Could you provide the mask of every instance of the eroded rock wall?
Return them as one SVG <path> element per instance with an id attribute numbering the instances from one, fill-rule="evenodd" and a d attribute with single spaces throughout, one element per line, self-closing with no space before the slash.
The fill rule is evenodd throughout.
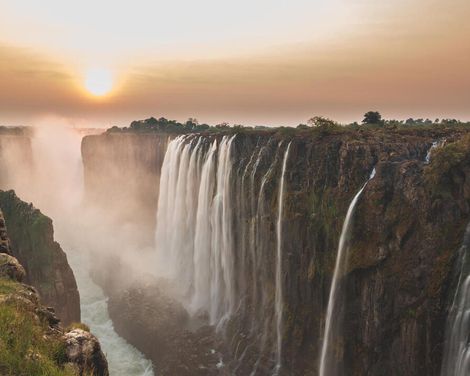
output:
<path id="1" fill-rule="evenodd" d="M 284 212 L 282 223 L 282 288 L 283 294 L 282 375 L 317 375 L 326 309 L 341 228 L 349 203 L 375 167 L 378 174 L 367 186 L 357 206 L 350 243 L 350 261 L 347 276 L 341 281 L 342 311 L 337 315 L 344 320 L 341 338 L 336 338 L 338 361 L 347 375 L 438 375 L 440 370 L 446 315 L 452 290 L 451 277 L 455 256 L 463 236 L 464 227 L 469 220 L 468 149 L 464 134 L 450 129 L 413 130 L 305 131 L 239 132 L 233 142 L 231 182 L 233 186 L 234 238 L 236 253 L 234 259 L 238 308 L 222 334 L 227 352 L 225 367 L 240 375 L 250 374 L 254 368 L 259 375 L 269 374 L 273 367 L 274 321 L 276 228 L 281 160 L 288 143 L 291 142 L 285 177 Z M 138 146 L 147 136 L 118 135 L 111 141 L 103 136 L 84 142 L 83 150 L 86 155 L 85 174 L 89 174 L 86 190 L 102 190 L 127 175 L 97 178 L 101 158 L 107 165 L 130 166 L 150 176 L 155 184 L 162 159 L 162 150 L 146 161 L 132 157 L 132 164 L 121 160 L 129 160 L 129 148 L 119 146 L 133 136 L 131 150 L 139 150 Z M 132 192 L 132 200 L 142 200 L 147 205 L 140 205 L 140 218 L 155 216 L 156 194 L 144 197 L 133 188 L 125 188 L 119 193 Z M 132 329 L 133 323 L 125 320 L 132 308 L 116 298 L 112 316 L 124 333 Z M 428 166 L 425 161 L 432 141 L 448 139 L 442 157 L 437 150 Z M 250 236 L 255 236 L 255 261 L 248 258 Z M 223 135 L 207 134 L 207 143 Z M 98 147 L 107 157 L 91 151 Z M 150 142 L 158 146 L 158 135 Z M 148 346 L 152 346 L 152 338 L 148 338 Z M 106 203 L 107 198 L 95 196 Z"/>
<path id="2" fill-rule="evenodd" d="M 54 234 L 52 220 L 43 214 L 31 204 L 24 202 L 16 196 L 15 191 L 0 191 L 0 207 L 3 212 L 10 242 L 11 254 L 19 260 L 27 271 L 26 283 L 33 285 L 38 291 L 44 303 L 53 307 L 66 325 L 72 322 L 80 322 L 80 298 L 73 272 L 68 263 L 66 255 L 58 243 L 54 241 Z"/>
<path id="3" fill-rule="evenodd" d="M 107 215 L 116 220 L 116 224 L 133 226 L 136 241 L 144 245 L 153 243 L 153 230 L 155 226 L 155 216 L 158 194 L 160 171 L 169 137 L 168 135 L 150 134 L 119 134 L 105 133 L 100 135 L 92 135 L 84 137 L 82 143 L 82 157 L 84 166 L 85 202 L 94 207 L 104 209 Z"/>

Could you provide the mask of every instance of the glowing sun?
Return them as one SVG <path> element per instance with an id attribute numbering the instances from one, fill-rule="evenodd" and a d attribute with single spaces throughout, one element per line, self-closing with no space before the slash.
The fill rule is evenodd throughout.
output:
<path id="1" fill-rule="evenodd" d="M 109 70 L 103 69 L 91 69 L 86 73 L 85 80 L 85 86 L 88 92 L 96 96 L 103 96 L 109 93 L 113 87 L 113 78 L 112 74 Z"/>

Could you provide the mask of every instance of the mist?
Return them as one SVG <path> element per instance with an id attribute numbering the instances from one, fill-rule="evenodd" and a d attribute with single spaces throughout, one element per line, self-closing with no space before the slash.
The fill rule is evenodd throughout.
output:
<path id="1" fill-rule="evenodd" d="M 56 241 L 60 243 L 67 256 L 76 278 L 81 298 L 82 322 L 90 326 L 91 330 L 100 340 L 102 347 L 108 358 L 110 372 L 114 375 L 153 375 L 152 364 L 137 350 L 118 335 L 108 314 L 107 297 L 102 288 L 93 281 L 92 274 L 98 279 L 109 274 L 111 270 L 106 270 L 106 265 L 130 264 L 126 274 L 121 275 L 121 282 L 129 282 L 138 276 L 132 272 L 137 269 L 140 276 L 144 275 L 143 271 L 144 265 L 149 265 L 141 258 L 135 257 L 136 254 L 148 252 L 148 249 L 139 249 L 133 233 L 133 225 L 124 223 L 114 216 L 116 212 L 100 207 L 92 201 L 86 202 L 83 165 L 81 154 L 82 131 L 51 122 L 41 124 L 27 131 L 27 135 L 12 135 L 0 137 L 0 163 L 3 169 L 1 184 L 0 188 L 4 190 L 13 189 L 22 200 L 30 202 L 53 220 Z M 121 201 L 121 210 L 125 211 L 125 203 Z M 112 256 L 115 263 L 106 262 Z"/>

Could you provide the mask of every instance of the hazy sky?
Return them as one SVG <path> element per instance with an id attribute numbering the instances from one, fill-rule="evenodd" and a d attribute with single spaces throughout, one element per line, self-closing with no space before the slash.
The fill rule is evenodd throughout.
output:
<path id="1" fill-rule="evenodd" d="M 470 0 L 248 0 L 228 1 L 150 0 L 118 1 L 0 0 L 0 124 L 30 124 L 51 119 L 83 125 L 125 125 L 131 120 L 154 115 L 183 120 L 189 117 L 212 123 L 224 121 L 251 124 L 296 125 L 314 115 L 323 115 L 342 121 L 359 120 L 366 110 L 377 109 L 387 117 L 456 117 L 470 121 Z M 93 96 L 85 84 L 92 70 L 102 70 L 112 76 L 112 91 L 101 97 Z"/>

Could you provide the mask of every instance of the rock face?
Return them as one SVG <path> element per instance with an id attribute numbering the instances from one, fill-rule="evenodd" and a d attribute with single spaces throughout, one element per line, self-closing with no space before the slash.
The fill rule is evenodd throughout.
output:
<path id="1" fill-rule="evenodd" d="M 0 252 L 0 374 L 11 375 L 34 375 L 38 374 L 49 375 L 78 375 L 109 376 L 107 361 L 101 350 L 98 340 L 90 333 L 81 329 L 73 329 L 66 331 L 59 325 L 60 321 L 56 316 L 53 308 L 43 306 L 37 293 L 33 287 L 20 283 L 25 275 L 25 270 L 15 257 Z"/>
<path id="2" fill-rule="evenodd" d="M 99 343 L 95 336 L 85 330 L 79 329 L 74 329 L 64 334 L 64 336 L 66 345 L 64 350 L 69 361 L 77 365 L 79 370 L 79 375 L 86 375 L 91 372 L 94 376 L 109 376 L 108 370 L 107 361 L 102 351 Z"/>
<path id="3" fill-rule="evenodd" d="M 0 253 L 0 278 L 7 278 L 15 280 L 19 282 L 22 282 L 26 274 L 24 269 L 18 261 L 13 257 L 9 255 L 4 253 Z"/>
<path id="4" fill-rule="evenodd" d="M 152 233 L 155 226 L 155 214 L 157 202 L 160 171 L 169 137 L 168 135 L 150 134 L 119 134 L 106 133 L 99 135 L 90 135 L 83 138 L 82 145 L 82 156 L 84 167 L 84 176 L 86 199 L 88 203 L 102 209 L 112 216 L 120 219 L 120 224 L 133 225 L 136 242 L 146 245 L 153 241 Z"/>
<path id="5" fill-rule="evenodd" d="M 20 283 L 25 274 L 24 269 L 15 257 L 0 253 L 0 347 L 2 352 L 0 356 L 0 373 L 7 375 L 19 375 L 34 374 L 75 375 L 80 376 L 84 375 L 109 376 L 106 358 L 102 352 L 98 340 L 91 334 L 80 329 L 65 330 L 59 325 L 60 321 L 56 316 L 53 308 L 43 306 L 37 293 L 33 287 Z"/>
<path id="6" fill-rule="evenodd" d="M 341 312 L 337 312 L 337 320 L 344 319 L 341 333 L 334 342 L 342 375 L 438 375 L 441 367 L 446 315 L 455 287 L 452 281 L 454 262 L 466 225 L 470 220 L 470 143 L 466 132 L 452 129 L 328 131 L 316 130 L 241 132 L 234 138 L 231 156 L 232 170 L 230 181 L 235 193 L 231 200 L 233 204 L 235 298 L 239 307 L 217 337 L 223 343 L 214 349 L 222 354 L 225 366 L 217 371 L 245 375 L 255 370 L 257 375 L 271 374 L 274 363 L 273 349 L 276 341 L 274 310 L 275 306 L 276 232 L 281 160 L 290 141 L 290 150 L 286 168 L 282 226 L 281 268 L 282 298 L 282 375 L 317 375 L 326 309 L 341 229 L 349 203 L 368 178 L 374 166 L 378 172 L 363 192 L 353 219 L 353 229 L 349 241 L 349 266 L 340 283 Z M 152 324 L 139 313 L 144 303 L 155 301 L 148 293 L 135 291 L 122 293 L 116 291 L 111 303 L 114 319 L 121 333 L 156 361 L 162 355 L 149 349 L 161 341 L 156 329 L 146 334 L 145 327 L 163 328 L 162 323 Z M 242 258 L 248 248 L 253 227 L 256 231 L 254 262 Z M 83 150 L 88 159 L 84 169 L 99 163 L 91 152 L 92 144 L 85 138 Z M 446 138 L 448 144 L 433 151 L 429 165 L 424 161 L 432 142 Z M 131 162 L 121 162 L 130 154 L 120 154 L 120 148 L 112 147 L 112 159 L 130 167 Z M 155 215 L 156 202 L 141 208 L 145 216 Z M 221 135 L 204 135 L 207 145 Z M 192 346 L 194 355 L 202 349 L 194 341 Z M 94 142 L 109 145 L 109 140 L 95 138 Z M 88 190 L 100 184 L 89 180 Z M 151 306 L 159 307 L 163 304 L 158 298 Z M 115 135 L 125 143 L 128 135 Z M 145 162 L 158 165 L 161 159 Z M 150 312 L 158 312 L 158 308 L 148 308 Z M 97 175 L 97 171 L 89 170 L 88 174 Z M 132 163 L 139 162 L 132 156 Z"/>
<path id="7" fill-rule="evenodd" d="M 26 270 L 26 277 L 25 282 L 35 287 L 38 291 L 44 303 L 53 307 L 66 325 L 72 322 L 80 322 L 80 301 L 79 294 L 73 273 L 69 265 L 65 254 L 58 243 L 54 241 L 52 221 L 33 206 L 20 200 L 13 191 L 0 191 L 0 207 L 3 211 L 5 219 L 3 223 L 7 225 L 11 255 L 17 258 Z M 1 237 L 2 220 L 0 217 L 0 237 Z"/>
<path id="8" fill-rule="evenodd" d="M 217 337 L 213 328 L 206 326 L 200 327 L 196 330 L 189 330 L 191 325 L 188 314 L 181 304 L 164 293 L 158 283 L 137 283 L 118 294 L 114 291 L 109 300 L 109 312 L 117 332 L 132 343 L 153 361 L 155 370 L 158 374 L 189 376 L 194 375 L 207 376 L 220 374 L 218 365 L 222 357 L 222 342 Z"/>
<path id="9" fill-rule="evenodd" d="M 0 209 L 0 253 L 7 253 L 7 254 L 11 253 L 10 244 L 6 229 L 5 219 L 4 218 L 3 213 Z"/>

